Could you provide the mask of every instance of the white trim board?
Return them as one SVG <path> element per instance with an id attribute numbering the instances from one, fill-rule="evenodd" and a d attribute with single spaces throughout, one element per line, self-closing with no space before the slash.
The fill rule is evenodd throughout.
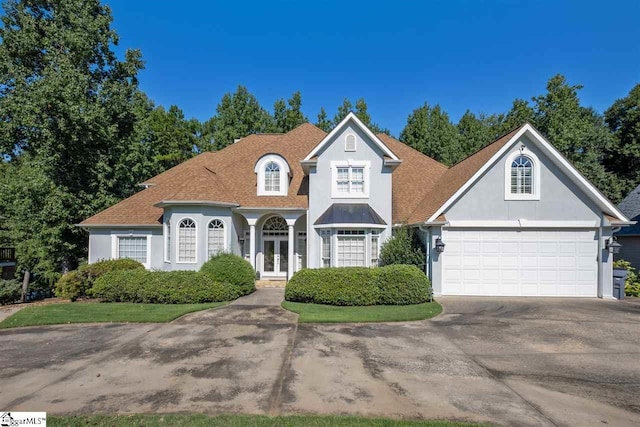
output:
<path id="1" fill-rule="evenodd" d="M 383 143 L 381 139 L 376 136 L 353 112 L 350 112 L 305 158 L 300 163 L 304 163 L 308 162 L 330 141 L 339 133 L 349 120 L 352 120 L 386 155 L 393 160 L 399 161 L 400 159 Z"/>
<path id="2" fill-rule="evenodd" d="M 551 160 L 563 170 L 565 171 L 567 176 L 580 188 L 602 209 L 616 217 L 623 222 L 629 220 L 592 184 L 550 143 L 534 128 L 531 124 L 527 123 L 495 154 L 460 188 L 432 215 L 427 219 L 426 223 L 432 222 L 442 214 L 456 201 L 491 167 L 509 150 L 514 146 L 523 135 L 527 134 L 534 144 L 540 145 L 546 152 Z"/>

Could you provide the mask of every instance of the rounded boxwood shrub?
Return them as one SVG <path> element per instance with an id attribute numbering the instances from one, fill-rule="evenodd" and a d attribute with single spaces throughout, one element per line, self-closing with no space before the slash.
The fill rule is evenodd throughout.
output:
<path id="1" fill-rule="evenodd" d="M 431 289 L 429 280 L 417 267 L 408 265 L 394 265 L 390 266 L 373 268 L 357 267 L 306 269 L 296 272 L 286 285 L 285 296 L 286 301 L 345 306 L 390 305 L 402 305 L 423 303 L 430 299 Z"/>
<path id="2" fill-rule="evenodd" d="M 423 303 L 431 299 L 431 286 L 428 277 L 414 265 L 391 265 L 374 269 L 376 273 L 380 295 L 377 304 L 386 305 L 402 305 Z"/>
<path id="3" fill-rule="evenodd" d="M 89 294 L 100 299 L 104 302 L 124 302 L 177 304 L 231 301 L 239 296 L 232 287 L 226 284 L 215 281 L 204 273 L 192 271 L 174 271 L 168 272 L 162 271 L 130 270 L 128 271 L 114 271 L 105 274 L 96 279 L 93 287 L 89 290 Z"/>
<path id="4" fill-rule="evenodd" d="M 249 262 L 243 258 L 237 255 L 228 253 L 221 253 L 211 257 L 211 259 L 204 263 L 200 271 L 210 276 L 213 280 L 230 284 L 237 290 L 239 296 L 250 294 L 255 291 L 255 282 L 256 274 L 253 268 Z"/>
<path id="5" fill-rule="evenodd" d="M 55 285 L 54 290 L 55 295 L 60 298 L 70 299 L 72 302 L 79 298 L 87 296 L 87 292 L 93 285 L 95 280 L 99 277 L 109 272 L 125 270 L 144 270 L 144 266 L 140 262 L 130 259 L 116 259 L 112 260 L 103 260 L 95 263 L 83 265 L 76 270 L 67 273 L 61 277 Z"/>

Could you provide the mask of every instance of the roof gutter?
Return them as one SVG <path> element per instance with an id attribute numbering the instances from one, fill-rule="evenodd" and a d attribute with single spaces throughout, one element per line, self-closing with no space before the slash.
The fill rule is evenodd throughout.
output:
<path id="1" fill-rule="evenodd" d="M 155 228 L 162 227 L 162 224 L 158 223 L 159 224 L 85 224 L 79 223 L 81 224 L 74 224 L 75 227 L 87 228 L 100 228 L 104 229 L 121 228 Z"/>

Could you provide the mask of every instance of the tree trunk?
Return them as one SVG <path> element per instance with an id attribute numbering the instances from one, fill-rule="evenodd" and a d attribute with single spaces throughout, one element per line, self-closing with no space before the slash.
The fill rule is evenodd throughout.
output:
<path id="1" fill-rule="evenodd" d="M 23 303 L 27 301 L 26 300 L 28 286 L 30 279 L 30 271 L 26 270 L 25 270 L 23 279 L 21 300 Z"/>

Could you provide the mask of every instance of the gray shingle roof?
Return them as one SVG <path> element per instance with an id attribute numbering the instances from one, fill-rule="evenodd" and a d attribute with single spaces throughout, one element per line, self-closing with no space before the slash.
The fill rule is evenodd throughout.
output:
<path id="1" fill-rule="evenodd" d="M 640 185 L 632 190 L 622 202 L 618 206 L 625 216 L 633 221 L 637 221 L 637 224 L 628 227 L 624 227 L 615 235 L 640 235 Z"/>

